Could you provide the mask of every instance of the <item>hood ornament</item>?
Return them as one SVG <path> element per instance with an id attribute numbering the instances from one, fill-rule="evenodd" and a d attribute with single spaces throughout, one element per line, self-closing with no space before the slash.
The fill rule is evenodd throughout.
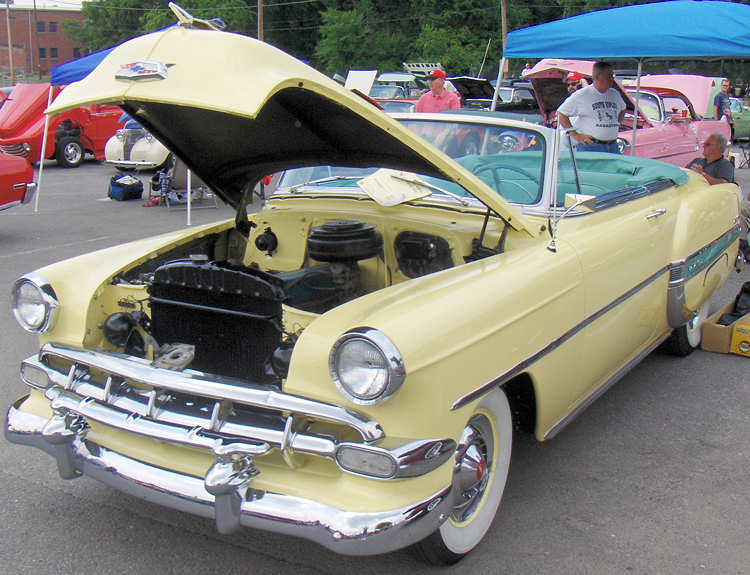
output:
<path id="1" fill-rule="evenodd" d="M 133 81 L 145 79 L 167 79 L 167 65 L 161 62 L 144 60 L 134 62 L 122 65 L 115 75 L 116 79 L 130 80 Z"/>

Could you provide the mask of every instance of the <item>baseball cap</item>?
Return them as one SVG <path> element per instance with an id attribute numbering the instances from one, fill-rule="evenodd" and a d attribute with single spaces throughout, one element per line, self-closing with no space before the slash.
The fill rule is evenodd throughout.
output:
<path id="1" fill-rule="evenodd" d="M 567 76 L 567 80 L 570 81 L 579 81 L 583 79 L 584 77 L 583 75 L 577 72 L 570 72 Z"/>
<path id="2" fill-rule="evenodd" d="M 437 78 L 446 79 L 446 75 L 444 71 L 439 69 L 434 69 L 429 73 L 428 78 L 432 79 Z"/>

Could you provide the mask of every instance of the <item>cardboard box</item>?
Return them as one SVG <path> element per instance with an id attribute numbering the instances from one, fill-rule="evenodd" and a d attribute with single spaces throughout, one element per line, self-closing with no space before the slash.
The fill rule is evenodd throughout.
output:
<path id="1" fill-rule="evenodd" d="M 731 312 L 734 306 L 733 300 L 708 318 L 702 327 L 702 336 L 701 349 L 708 351 L 722 353 L 734 353 L 745 356 L 750 358 L 750 314 L 743 316 L 730 325 L 726 326 L 717 323 L 722 315 Z"/>
<path id="2" fill-rule="evenodd" d="M 737 320 L 732 326 L 733 328 L 730 352 L 748 357 L 750 357 L 750 313 Z"/>

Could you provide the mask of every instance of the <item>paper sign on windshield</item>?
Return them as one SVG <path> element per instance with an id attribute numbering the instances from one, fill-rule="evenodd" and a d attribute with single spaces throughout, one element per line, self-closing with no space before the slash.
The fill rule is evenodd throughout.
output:
<path id="1" fill-rule="evenodd" d="M 423 182 L 413 173 L 383 168 L 373 174 L 362 179 L 358 183 L 359 187 L 370 197 L 380 205 L 388 207 L 428 196 L 431 192 L 429 184 Z"/>

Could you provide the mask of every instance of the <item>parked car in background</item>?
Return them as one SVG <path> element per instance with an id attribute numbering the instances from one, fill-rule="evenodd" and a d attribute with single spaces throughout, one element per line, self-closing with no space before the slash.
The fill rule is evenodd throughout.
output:
<path id="1" fill-rule="evenodd" d="M 389 113 L 394 113 L 413 112 L 415 108 L 417 100 L 405 99 L 376 99 L 377 104 L 385 111 Z"/>
<path id="2" fill-rule="evenodd" d="M 50 120 L 44 157 L 48 159 L 56 159 L 59 165 L 66 167 L 76 167 L 82 163 L 87 153 L 93 154 L 97 160 L 105 160 L 105 143 L 121 125 L 118 119 L 123 112 L 117 107 L 112 105 L 92 104 L 73 109 Z M 0 150 L 9 154 L 24 157 L 30 162 L 39 162 L 43 139 L 45 120 L 44 111 L 47 106 L 50 84 L 17 84 L 8 98 L 0 109 Z M 59 95 L 61 87 L 53 86 L 53 99 Z"/>
<path id="3" fill-rule="evenodd" d="M 36 186 L 34 182 L 34 174 L 31 166 L 25 159 L 0 152 L 0 210 L 7 209 L 17 205 L 29 203 L 33 198 L 35 192 Z"/>
<path id="4" fill-rule="evenodd" d="M 405 72 L 383 72 L 377 76 L 369 95 L 374 98 L 386 98 L 391 99 L 395 98 L 418 99 L 421 94 L 428 89 L 426 79 L 411 73 Z M 398 91 L 393 89 L 398 87 Z"/>
<path id="5" fill-rule="evenodd" d="M 745 104 L 743 99 L 732 97 L 734 98 L 730 98 L 730 107 L 733 119 L 733 129 L 732 140 L 745 140 L 750 138 L 750 108 Z"/>
<path id="6" fill-rule="evenodd" d="M 710 297 L 733 270 L 738 251 L 738 193 L 735 184 L 709 186 L 700 175 L 650 159 L 571 151 L 570 141 L 552 128 L 475 113 L 405 114 L 391 116 L 296 59 L 267 44 L 235 34 L 185 27 L 201 23 L 182 16 L 183 24 L 120 44 L 89 77 L 70 86 L 50 108 L 56 114 L 95 100 L 118 104 L 161 138 L 237 215 L 230 220 L 161 235 L 46 266 L 17 280 L 11 298 L 15 317 L 25 330 L 39 335 L 41 350 L 23 361 L 21 375 L 29 390 L 7 409 L 5 436 L 12 442 L 39 447 L 54 457 L 63 479 L 85 474 L 137 497 L 214 519 L 221 533 L 245 526 L 307 538 L 339 553 L 370 556 L 412 545 L 431 563 L 455 563 L 477 546 L 490 528 L 508 480 L 514 429 L 548 441 L 637 362 L 662 343 L 681 356 L 697 348 Z M 258 213 L 246 213 L 252 189 L 265 175 L 284 172 L 277 189 Z M 118 71 L 144 59 L 164 70 L 159 78 L 119 80 Z M 470 153 L 450 144 L 457 134 L 477 134 L 478 145 Z M 216 66 L 227 53 L 246 65 Z M 79 524 L 95 540 L 94 524 Z M 502 145 L 511 133 L 517 145 Z"/>
<path id="7" fill-rule="evenodd" d="M 122 170 L 145 170 L 162 169 L 166 167 L 170 159 L 170 151 L 130 116 L 122 115 L 120 120 L 123 124 L 107 142 L 105 148 L 105 157 L 107 162 Z"/>
<path id="8" fill-rule="evenodd" d="M 661 87 L 656 81 L 642 83 L 640 110 L 636 115 L 632 84 L 626 88 L 616 80 L 613 87 L 619 91 L 628 108 L 618 136 L 618 145 L 623 154 L 632 154 L 633 128 L 637 129 L 634 155 L 656 159 L 684 167 L 690 160 L 702 154 L 702 145 L 711 133 L 719 133 L 731 140 L 730 126 L 725 119 L 719 120 L 704 119 L 696 110 L 685 93 L 694 83 L 683 81 L 682 91 L 672 87 Z M 531 80 L 546 125 L 556 126 L 556 109 L 569 95 L 564 81 L 569 72 L 577 72 L 590 82 L 594 63 L 589 61 L 546 59 L 537 63 L 524 77 Z"/>

